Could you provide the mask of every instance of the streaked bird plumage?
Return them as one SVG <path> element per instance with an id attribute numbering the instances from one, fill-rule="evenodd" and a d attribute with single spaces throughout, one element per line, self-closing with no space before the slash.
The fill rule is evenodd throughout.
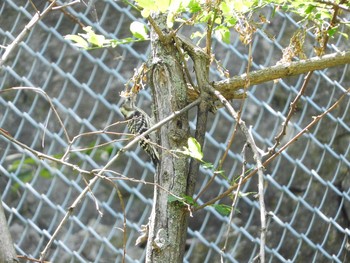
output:
<path id="1" fill-rule="evenodd" d="M 128 122 L 127 126 L 130 132 L 136 135 L 141 134 L 148 130 L 152 126 L 152 122 L 150 117 L 144 111 L 137 107 L 135 105 L 134 97 L 129 97 L 125 99 L 125 100 L 120 109 L 124 117 Z M 144 136 L 139 142 L 140 147 L 150 156 L 154 164 L 157 165 L 159 162 L 159 156 L 157 151 L 152 143 L 156 143 L 155 138 L 152 138 L 152 134 Z"/>

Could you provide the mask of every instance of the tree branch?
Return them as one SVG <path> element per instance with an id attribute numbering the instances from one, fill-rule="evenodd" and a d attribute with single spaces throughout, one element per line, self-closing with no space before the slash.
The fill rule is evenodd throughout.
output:
<path id="1" fill-rule="evenodd" d="M 347 96 L 348 96 L 350 92 L 350 87 L 349 89 L 345 91 L 335 103 L 321 114 L 314 117 L 312 121 L 302 130 L 297 134 L 288 142 L 275 153 L 262 163 L 262 166 L 265 167 L 285 150 L 293 143 L 297 141 L 300 137 L 302 135 L 305 133 L 310 132 L 310 129 L 317 123 L 327 114 L 339 106 L 340 102 Z M 236 184 L 234 184 L 221 194 L 201 205 L 194 208 L 194 212 L 204 208 L 205 207 L 213 204 L 217 201 L 227 196 L 232 193 L 232 191 L 236 189 L 239 186 Z M 246 176 L 244 178 L 242 182 L 243 183 L 245 183 L 253 176 L 258 172 L 259 167 L 257 167 L 251 172 Z"/>
<path id="2" fill-rule="evenodd" d="M 75 207 L 82 201 L 85 196 L 90 190 L 92 187 L 110 166 L 113 163 L 118 159 L 121 154 L 134 145 L 142 138 L 160 127 L 176 117 L 181 114 L 188 111 L 189 109 L 198 104 L 201 101 L 198 99 L 180 110 L 175 112 L 152 127 L 145 132 L 137 136 L 124 147 L 120 149 L 114 157 L 101 169 L 96 174 L 92 170 L 90 174 L 95 174 L 95 177 L 92 178 L 84 189 L 69 208 L 67 212 L 63 218 L 48 242 L 44 249 L 40 254 L 40 260 L 44 260 L 45 257 L 52 243 L 63 226 L 74 211 Z"/>
<path id="3" fill-rule="evenodd" d="M 250 72 L 249 77 L 245 74 L 221 81 L 217 81 L 213 83 L 214 88 L 217 90 L 228 100 L 236 98 L 238 90 L 243 88 L 249 79 L 250 85 L 254 85 L 282 78 L 303 74 L 309 72 L 309 71 L 320 70 L 332 67 L 344 65 L 350 63 L 350 51 L 343 51 L 334 53 L 320 57 L 314 57 L 310 59 L 303 60 L 287 63 L 280 64 L 264 69 Z"/>
<path id="4" fill-rule="evenodd" d="M 40 20 L 52 10 L 52 9 L 56 4 L 56 0 L 53 0 L 47 8 L 41 13 L 37 12 L 16 38 L 15 38 L 11 44 L 7 46 L 4 53 L 0 59 L 0 67 L 2 67 L 5 62 L 8 58 L 10 54 L 14 49 L 15 47 L 19 45 L 27 34 L 36 24 Z"/>
<path id="5" fill-rule="evenodd" d="M 264 184 L 263 171 L 264 167 L 261 160 L 261 156 L 252 135 L 245 124 L 245 122 L 240 118 L 238 114 L 229 103 L 227 99 L 225 99 L 217 90 L 211 89 L 212 93 L 217 97 L 235 119 L 239 126 L 246 139 L 248 146 L 250 146 L 253 153 L 253 157 L 257 167 L 256 169 L 258 173 L 258 192 L 259 196 L 260 216 L 261 223 L 260 244 L 260 251 L 259 255 L 261 263 L 265 263 L 265 255 L 266 233 L 266 212 L 264 198 Z M 246 181 L 240 180 L 239 184 Z M 238 184 L 235 184 L 237 189 Z"/>

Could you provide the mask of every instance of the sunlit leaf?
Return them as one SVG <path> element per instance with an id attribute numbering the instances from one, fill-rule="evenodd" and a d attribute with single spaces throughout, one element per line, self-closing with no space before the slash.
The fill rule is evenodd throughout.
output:
<path id="1" fill-rule="evenodd" d="M 68 40 L 72 41 L 74 45 L 80 48 L 84 48 L 85 49 L 89 47 L 89 43 L 82 37 L 78 35 L 67 35 L 64 37 L 67 41 Z"/>
<path id="2" fill-rule="evenodd" d="M 189 138 L 188 139 L 188 149 L 190 153 L 191 157 L 196 158 L 194 159 L 202 160 L 203 156 L 203 154 L 201 150 L 201 146 L 195 138 L 191 137 Z"/>
<path id="3" fill-rule="evenodd" d="M 146 25 L 140 22 L 136 21 L 133 21 L 130 26 L 130 30 L 134 37 L 140 39 L 148 39 L 148 34 Z"/>
<path id="4" fill-rule="evenodd" d="M 171 1 L 169 0 L 156 0 L 155 2 L 157 7 L 159 11 L 163 13 L 167 11 L 168 11 Z M 176 1 L 174 2 L 178 2 L 180 1 Z M 181 3 L 177 4 L 180 5 L 180 4 Z"/>
<path id="5" fill-rule="evenodd" d="M 215 29 L 215 35 L 218 39 L 219 40 L 225 42 L 227 44 L 231 43 L 230 42 L 230 33 L 229 29 L 225 26 L 220 26 Z"/>
<path id="6" fill-rule="evenodd" d="M 197 1 L 196 1 L 193 0 L 189 2 L 187 6 L 188 6 L 189 10 L 189 12 L 194 13 L 200 12 L 202 9 L 202 8 L 199 2 Z"/>

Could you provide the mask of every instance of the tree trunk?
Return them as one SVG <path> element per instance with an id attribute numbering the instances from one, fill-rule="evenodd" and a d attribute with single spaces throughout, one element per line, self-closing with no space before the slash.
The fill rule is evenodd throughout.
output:
<path id="1" fill-rule="evenodd" d="M 15 250 L 13 244 L 12 240 L 8 227 L 3 208 L 2 203 L 1 201 L 0 204 L 0 262 L 8 263 L 13 262 L 18 262 L 17 259 Z"/>
<path id="2" fill-rule="evenodd" d="M 162 127 L 159 133 L 160 144 L 162 148 L 161 159 L 156 172 L 154 180 L 160 187 L 155 187 L 154 194 L 154 201 L 152 213 L 149 224 L 149 232 L 147 248 L 146 262 L 183 262 L 188 221 L 188 211 L 182 203 L 177 201 L 173 202 L 167 201 L 170 193 L 180 197 L 187 193 L 187 180 L 189 168 L 187 156 L 176 156 L 169 150 L 182 149 L 187 145 L 187 141 L 189 134 L 188 113 L 184 113 Z M 172 38 L 167 39 L 167 42 L 161 41 L 158 35 L 153 31 L 151 34 L 151 40 L 152 44 L 150 84 L 152 88 L 156 119 L 158 121 L 163 119 L 172 113 L 185 107 L 187 100 L 186 91 L 187 85 L 184 77 L 178 52 Z M 166 39 L 167 38 L 165 26 L 166 17 L 157 15 L 154 19 L 161 29 Z"/>

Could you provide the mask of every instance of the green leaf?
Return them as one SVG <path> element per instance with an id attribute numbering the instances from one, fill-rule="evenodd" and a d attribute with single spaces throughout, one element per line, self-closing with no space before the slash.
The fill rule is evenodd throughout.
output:
<path id="1" fill-rule="evenodd" d="M 189 156 L 202 162 L 203 154 L 201 150 L 201 146 L 200 145 L 195 138 L 191 137 L 189 138 L 188 139 L 188 147 L 183 146 L 184 150 L 183 151 L 179 150 L 174 150 L 174 152 L 182 153 L 183 154 Z"/>
<path id="2" fill-rule="evenodd" d="M 229 29 L 225 26 L 218 26 L 215 30 L 215 35 L 218 39 L 218 40 L 222 41 L 227 44 L 231 43 L 230 42 L 230 33 Z"/>
<path id="3" fill-rule="evenodd" d="M 203 156 L 202 149 L 201 151 L 201 146 L 195 138 L 191 137 L 189 138 L 188 139 L 188 149 L 190 153 L 190 156 L 196 159 L 201 160 L 202 160 Z"/>
<path id="4" fill-rule="evenodd" d="M 192 196 L 183 195 L 182 197 L 178 197 L 173 195 L 168 195 L 168 201 L 169 203 L 178 202 L 182 204 L 183 205 L 188 205 L 186 206 L 190 205 L 193 206 L 191 205 L 196 205 Z"/>
<path id="5" fill-rule="evenodd" d="M 87 39 L 93 46 L 102 47 L 103 47 L 106 42 L 106 40 L 104 36 L 102 35 L 98 35 L 94 33 L 88 35 L 88 39 Z"/>
<path id="6" fill-rule="evenodd" d="M 173 195 L 168 195 L 168 202 L 171 203 L 175 202 L 179 202 L 183 203 L 184 200 L 181 198 L 177 197 Z"/>
<path id="7" fill-rule="evenodd" d="M 87 41 L 82 37 L 78 35 L 67 35 L 63 37 L 67 40 L 68 40 L 72 41 L 74 45 L 80 48 L 84 48 L 85 49 L 89 47 L 89 45 Z"/>
<path id="8" fill-rule="evenodd" d="M 133 21 L 130 26 L 130 30 L 134 37 L 140 39 L 148 39 L 148 34 L 146 25 L 140 22 L 136 21 Z"/>
<path id="9" fill-rule="evenodd" d="M 202 11 L 202 8 L 199 2 L 195 0 L 191 0 L 188 4 L 189 12 L 194 13 L 196 13 Z"/>
<path id="10" fill-rule="evenodd" d="M 218 212 L 222 215 L 224 216 L 228 216 L 231 212 L 232 211 L 232 207 L 227 205 L 221 204 L 214 204 L 213 206 L 217 212 Z"/>
<path id="11" fill-rule="evenodd" d="M 165 13 L 168 9 L 170 5 L 171 1 L 169 0 L 156 0 L 155 2 L 157 7 L 160 12 Z M 174 2 L 180 2 L 178 1 L 174 0 L 176 1 Z M 179 3 L 178 5 L 180 5 Z"/>
<path id="12" fill-rule="evenodd" d="M 138 6 L 144 9 L 148 9 L 150 10 L 155 9 L 153 8 L 157 5 L 156 4 L 154 0 L 137 0 L 135 1 L 138 5 Z"/>
<path id="13" fill-rule="evenodd" d="M 315 8 L 315 6 L 310 4 L 310 6 L 309 4 L 305 10 L 305 14 L 310 14 Z"/>
<path id="14" fill-rule="evenodd" d="M 192 196 L 184 195 L 183 194 L 183 198 L 184 198 L 186 203 L 190 205 L 195 205 L 195 204 L 194 200 Z"/>
<path id="15" fill-rule="evenodd" d="M 230 5 L 225 1 L 224 1 L 220 3 L 220 8 L 222 12 L 223 16 L 231 16 L 233 12 L 233 11 Z"/>
<path id="16" fill-rule="evenodd" d="M 49 179 L 50 179 L 54 176 L 50 173 L 50 171 L 46 169 L 42 169 L 39 174 L 42 178 Z"/>
<path id="17" fill-rule="evenodd" d="M 337 34 L 338 28 L 339 27 L 332 27 L 334 28 L 330 28 L 327 32 L 328 36 L 333 37 L 335 34 L 336 32 Z"/>

